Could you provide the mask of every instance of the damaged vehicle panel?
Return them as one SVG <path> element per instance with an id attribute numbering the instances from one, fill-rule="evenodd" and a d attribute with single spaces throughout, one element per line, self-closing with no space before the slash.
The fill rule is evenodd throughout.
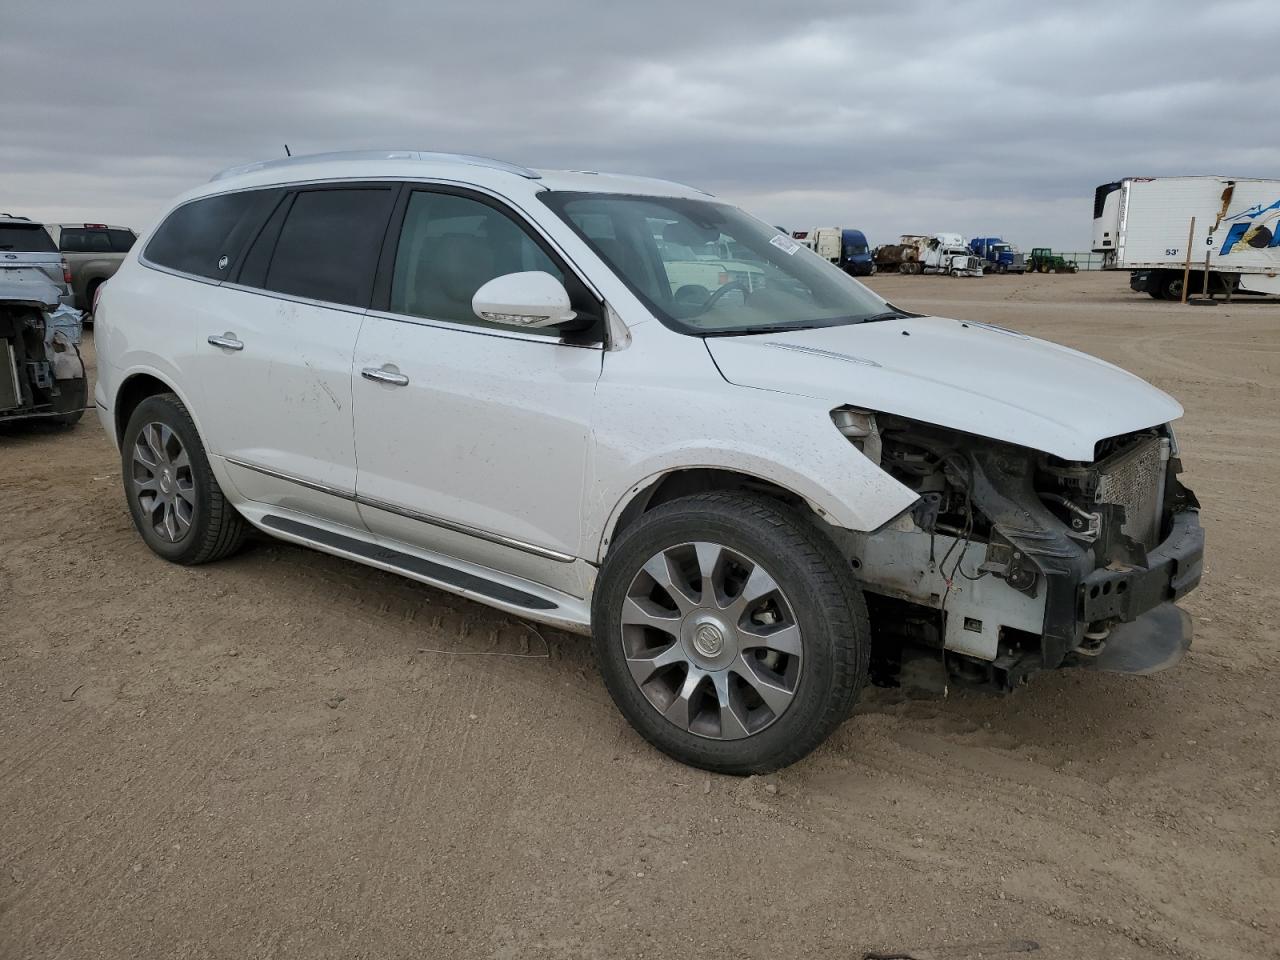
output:
<path id="1" fill-rule="evenodd" d="M 82 324 L 80 313 L 69 306 L 70 296 L 63 278 L 63 263 L 55 245 L 41 226 L 23 218 L 6 217 L 0 220 L 0 422 L 21 419 L 49 419 L 67 426 L 80 420 L 87 400 L 86 372 L 79 351 Z"/>
<path id="2" fill-rule="evenodd" d="M 538 171 L 477 157 L 404 150 L 281 159 L 230 170 L 180 199 L 127 257 L 99 300 L 98 417 L 119 448 L 127 503 L 140 536 L 157 555 L 179 564 L 209 563 L 236 551 L 249 529 L 411 578 L 535 621 L 591 635 L 605 686 L 625 718 L 651 744 L 688 764 L 730 774 L 764 773 L 803 758 L 849 716 L 864 682 L 913 683 L 925 664 L 941 682 L 1011 691 L 1038 671 L 1066 667 L 1145 673 L 1175 664 L 1191 643 L 1189 620 L 1174 604 L 1199 583 L 1204 545 L 1196 498 L 1179 480 L 1178 401 L 1110 363 L 991 324 L 912 314 L 896 307 L 777 229 L 697 189 L 663 181 L 581 171 Z M 690 271 L 690 251 L 724 249 L 752 269 Z"/>
<path id="3" fill-rule="evenodd" d="M 1038 671 L 1067 665 L 1145 674 L 1176 663 L 1191 642 L 1190 622 L 1172 605 L 1200 581 L 1203 547 L 1195 497 L 1177 480 L 1180 468 L 1172 433 L 1163 426 L 1101 441 L 1092 462 L 1067 461 L 1049 454 L 940 430 L 891 416 L 877 417 L 884 469 L 921 495 L 915 506 L 883 530 L 850 538 L 850 553 L 867 589 L 889 614 L 878 619 L 880 646 L 890 660 L 913 647 L 956 654 L 938 660 L 947 682 L 968 681 L 1008 690 Z M 885 678 L 884 657 L 876 667 Z"/>

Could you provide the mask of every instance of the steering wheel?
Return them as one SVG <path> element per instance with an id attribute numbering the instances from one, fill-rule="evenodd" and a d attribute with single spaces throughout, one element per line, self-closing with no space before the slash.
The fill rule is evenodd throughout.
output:
<path id="1" fill-rule="evenodd" d="M 744 295 L 744 301 L 750 294 L 750 289 L 741 281 L 734 280 L 721 286 L 717 289 L 704 301 L 699 310 L 699 314 L 704 313 L 713 308 L 726 293 L 735 288 L 742 291 Z"/>

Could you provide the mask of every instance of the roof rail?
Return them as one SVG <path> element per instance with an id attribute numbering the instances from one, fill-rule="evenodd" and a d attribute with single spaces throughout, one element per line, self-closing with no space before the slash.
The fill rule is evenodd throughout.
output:
<path id="1" fill-rule="evenodd" d="M 302 155 L 255 162 L 231 167 L 223 170 L 213 176 L 210 182 L 257 171 L 289 166 L 338 161 L 403 160 L 450 162 L 483 167 L 507 172 L 529 179 L 540 179 L 540 174 L 525 167 L 486 157 L 473 155 L 410 150 L 354 150 Z"/>

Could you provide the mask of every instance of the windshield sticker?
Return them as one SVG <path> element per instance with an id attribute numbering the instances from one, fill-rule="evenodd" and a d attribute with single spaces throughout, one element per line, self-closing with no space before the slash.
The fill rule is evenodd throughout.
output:
<path id="1" fill-rule="evenodd" d="M 781 234 L 777 234 L 770 239 L 769 243 L 778 248 L 788 255 L 794 255 L 801 245 L 792 240 L 792 239 Z"/>

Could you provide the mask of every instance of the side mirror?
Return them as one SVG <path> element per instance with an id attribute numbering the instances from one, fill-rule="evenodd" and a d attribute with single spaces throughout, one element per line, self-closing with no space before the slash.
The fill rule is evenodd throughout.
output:
<path id="1" fill-rule="evenodd" d="M 535 328 L 556 326 L 576 320 L 577 315 L 571 307 L 569 295 L 560 280 L 543 271 L 528 271 L 502 275 L 487 282 L 478 289 L 472 299 L 473 312 L 481 319 L 493 323 Z"/>

